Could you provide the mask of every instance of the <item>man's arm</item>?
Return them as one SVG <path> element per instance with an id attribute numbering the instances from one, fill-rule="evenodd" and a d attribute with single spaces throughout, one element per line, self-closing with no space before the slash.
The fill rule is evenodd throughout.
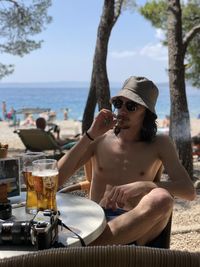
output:
<path id="1" fill-rule="evenodd" d="M 99 141 L 99 137 L 105 133 L 113 127 L 115 123 L 112 112 L 110 110 L 102 109 L 97 116 L 88 131 L 89 136 L 85 134 L 83 136 L 77 144 L 65 155 L 60 159 L 58 163 L 59 173 L 59 186 L 63 184 L 71 175 L 83 165 L 94 155 L 96 146 Z"/>
<path id="2" fill-rule="evenodd" d="M 175 148 L 174 145 L 171 140 L 168 136 L 158 136 L 157 141 L 156 140 L 159 153 L 159 156 L 163 164 L 165 169 L 169 176 L 170 180 L 168 181 L 163 181 L 156 183 L 159 187 L 165 188 L 167 190 L 174 196 L 175 196 L 188 200 L 193 200 L 196 196 L 196 192 L 192 182 L 187 172 L 181 163 L 179 159 Z"/>
<path id="3" fill-rule="evenodd" d="M 59 175 L 59 187 L 70 177 L 83 165 L 92 157 L 93 153 L 93 149 L 94 145 L 92 141 L 85 135 L 83 135 L 78 143 L 70 149 L 70 151 L 61 158 L 58 163 Z"/>

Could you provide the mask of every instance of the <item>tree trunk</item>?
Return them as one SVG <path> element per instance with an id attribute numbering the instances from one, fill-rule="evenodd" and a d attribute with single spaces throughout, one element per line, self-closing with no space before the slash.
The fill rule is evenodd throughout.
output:
<path id="1" fill-rule="evenodd" d="M 96 85 L 97 101 L 99 109 L 100 110 L 103 108 L 111 109 L 111 104 L 109 103 L 110 97 L 110 90 L 109 83 L 107 75 L 107 70 L 106 66 L 107 58 L 108 43 L 112 28 L 114 24 L 115 15 L 114 11 L 115 5 L 115 1 L 111 0 L 105 0 L 104 3 L 103 12 L 98 30 L 96 48 L 95 58 L 94 65 L 96 80 Z"/>
<path id="2" fill-rule="evenodd" d="M 96 45 L 94 58 L 93 63 L 93 68 L 91 81 L 89 93 L 86 105 L 84 112 L 82 126 L 82 132 L 85 132 L 89 128 L 93 121 L 96 104 L 97 102 L 100 111 L 103 108 L 111 109 L 111 104 L 109 103 L 110 97 L 110 90 L 106 67 L 107 55 L 108 44 L 111 31 L 116 21 L 115 12 L 114 13 L 115 7 L 115 0 L 105 0 L 104 3 L 103 10 L 100 22 L 98 29 Z"/>
<path id="3" fill-rule="evenodd" d="M 184 53 L 183 50 L 182 27 L 181 9 L 179 0 L 169 0 L 168 11 L 168 42 L 169 64 L 169 74 L 170 90 L 171 106 L 170 115 L 171 119 L 170 128 L 170 135 L 174 141 L 181 161 L 184 166 L 192 179 L 193 175 L 192 149 L 191 144 L 190 120 L 187 101 L 185 85 Z"/>
<path id="4" fill-rule="evenodd" d="M 93 69 L 91 81 L 90 88 L 86 104 L 83 116 L 82 123 L 82 133 L 83 133 L 88 130 L 92 123 L 94 118 L 94 114 L 96 105 L 96 87 L 95 82 L 94 67 Z"/>

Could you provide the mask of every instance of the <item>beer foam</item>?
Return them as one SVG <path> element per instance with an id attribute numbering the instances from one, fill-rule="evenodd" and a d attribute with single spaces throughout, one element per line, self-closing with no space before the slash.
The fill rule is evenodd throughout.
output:
<path id="1" fill-rule="evenodd" d="M 58 170 L 35 170 L 37 171 L 33 171 L 32 174 L 33 176 L 44 177 L 49 176 L 47 177 L 54 176 L 58 175 Z"/>
<path id="2" fill-rule="evenodd" d="M 30 172 L 31 174 L 32 170 L 32 166 L 24 166 L 23 169 L 24 172 Z"/>

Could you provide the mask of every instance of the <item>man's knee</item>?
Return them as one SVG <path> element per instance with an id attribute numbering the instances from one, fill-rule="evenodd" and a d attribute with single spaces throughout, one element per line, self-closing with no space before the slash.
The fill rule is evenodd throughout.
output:
<path id="1" fill-rule="evenodd" d="M 152 190 L 147 196 L 149 198 L 149 202 L 150 212 L 153 212 L 159 215 L 166 215 L 169 213 L 171 213 L 173 206 L 173 198 L 168 191 L 162 188 L 156 188 Z"/>

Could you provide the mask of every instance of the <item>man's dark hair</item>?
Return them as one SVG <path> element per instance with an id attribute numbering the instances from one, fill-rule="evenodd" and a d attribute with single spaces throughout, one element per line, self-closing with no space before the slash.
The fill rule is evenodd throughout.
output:
<path id="1" fill-rule="evenodd" d="M 40 118 L 37 118 L 36 122 L 36 126 L 38 129 L 45 130 L 46 124 L 46 120 L 42 117 L 38 117 Z"/>
<path id="2" fill-rule="evenodd" d="M 150 110 L 146 109 L 146 111 L 140 136 L 141 137 L 141 141 L 148 142 L 152 142 L 156 135 L 157 131 L 157 126 L 156 121 L 157 117 L 156 114 L 152 113 Z"/>

